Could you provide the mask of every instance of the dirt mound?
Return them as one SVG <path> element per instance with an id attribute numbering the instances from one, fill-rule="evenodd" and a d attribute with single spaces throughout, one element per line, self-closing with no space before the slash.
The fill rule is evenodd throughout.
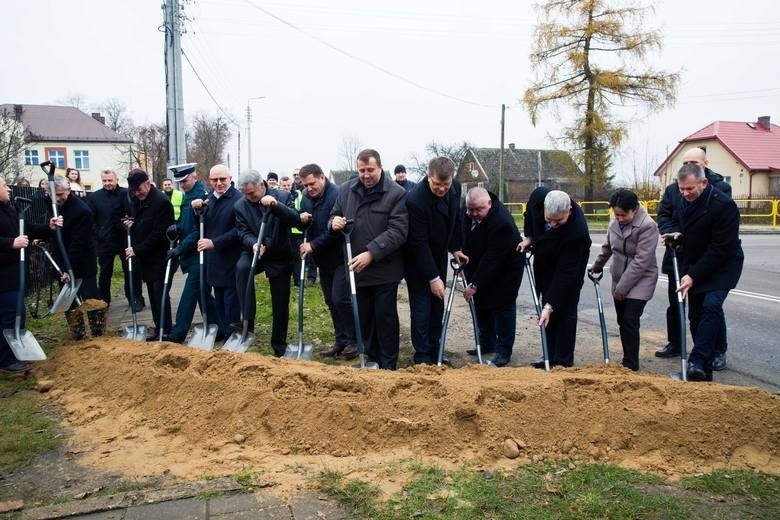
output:
<path id="1" fill-rule="evenodd" d="M 679 383 L 660 376 L 632 373 L 622 368 L 598 366 L 545 372 L 528 368 L 493 369 L 474 365 L 461 369 L 417 367 L 396 372 L 357 370 L 248 354 L 208 353 L 171 344 L 148 344 L 111 338 L 61 346 L 52 359 L 38 366 L 38 377 L 53 382 L 49 395 L 67 411 L 66 424 L 73 429 L 73 451 L 80 452 L 88 463 L 138 476 L 167 472 L 178 477 L 229 474 L 247 466 L 280 473 L 293 466 L 359 470 L 408 456 L 447 465 L 469 463 L 494 467 L 542 458 L 566 458 L 604 461 L 672 475 L 720 468 L 752 468 L 780 474 L 780 398 L 761 390 L 710 384 Z M 520 455 L 513 461 L 503 458 L 505 439 L 515 439 Z"/>

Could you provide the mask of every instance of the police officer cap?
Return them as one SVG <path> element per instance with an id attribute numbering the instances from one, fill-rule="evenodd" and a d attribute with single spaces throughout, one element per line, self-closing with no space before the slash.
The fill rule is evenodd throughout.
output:
<path id="1" fill-rule="evenodd" d="M 197 167 L 197 163 L 185 163 L 183 164 L 175 165 L 168 168 L 171 172 L 175 181 L 179 183 L 195 171 Z"/>

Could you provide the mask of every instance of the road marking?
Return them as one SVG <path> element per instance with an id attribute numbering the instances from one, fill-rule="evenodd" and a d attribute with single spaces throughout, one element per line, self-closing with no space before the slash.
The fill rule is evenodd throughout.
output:
<path id="1" fill-rule="evenodd" d="M 734 295 L 776 303 L 780 303 L 780 297 L 755 292 L 747 291 L 736 289 L 731 289 L 728 293 Z M 668 276 L 659 276 L 658 283 L 669 284 Z"/>

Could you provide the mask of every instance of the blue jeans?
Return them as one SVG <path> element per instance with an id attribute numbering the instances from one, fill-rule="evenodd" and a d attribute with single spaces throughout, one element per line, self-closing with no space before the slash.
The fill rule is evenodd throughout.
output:
<path id="1" fill-rule="evenodd" d="M 480 343 L 481 349 L 488 351 L 493 349 L 497 356 L 511 358 L 516 331 L 516 305 L 514 302 L 498 308 L 483 309 L 476 305 L 476 311 Z"/>
<path id="2" fill-rule="evenodd" d="M 702 293 L 690 293 L 688 298 L 689 302 L 689 318 L 690 328 L 694 343 L 694 347 L 690 355 L 691 362 L 697 362 L 706 370 L 710 372 L 712 360 L 715 354 L 719 352 L 718 346 L 726 344 L 727 329 L 723 309 L 723 304 L 728 294 L 728 290 L 715 290 Z"/>

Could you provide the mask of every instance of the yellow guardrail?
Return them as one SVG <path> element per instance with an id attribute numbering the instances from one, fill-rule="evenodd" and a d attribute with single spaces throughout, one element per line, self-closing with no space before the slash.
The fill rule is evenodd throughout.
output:
<path id="1" fill-rule="evenodd" d="M 761 225 L 762 223 L 776 229 L 780 212 L 780 199 L 734 199 L 740 211 L 740 215 L 743 223 Z M 608 201 L 588 201 L 579 203 L 587 219 L 592 222 L 608 222 L 611 214 Z M 527 203 L 522 202 L 505 204 L 517 222 L 522 222 Z M 656 200 L 639 201 L 653 218 L 657 217 L 657 212 L 660 201 Z"/>

